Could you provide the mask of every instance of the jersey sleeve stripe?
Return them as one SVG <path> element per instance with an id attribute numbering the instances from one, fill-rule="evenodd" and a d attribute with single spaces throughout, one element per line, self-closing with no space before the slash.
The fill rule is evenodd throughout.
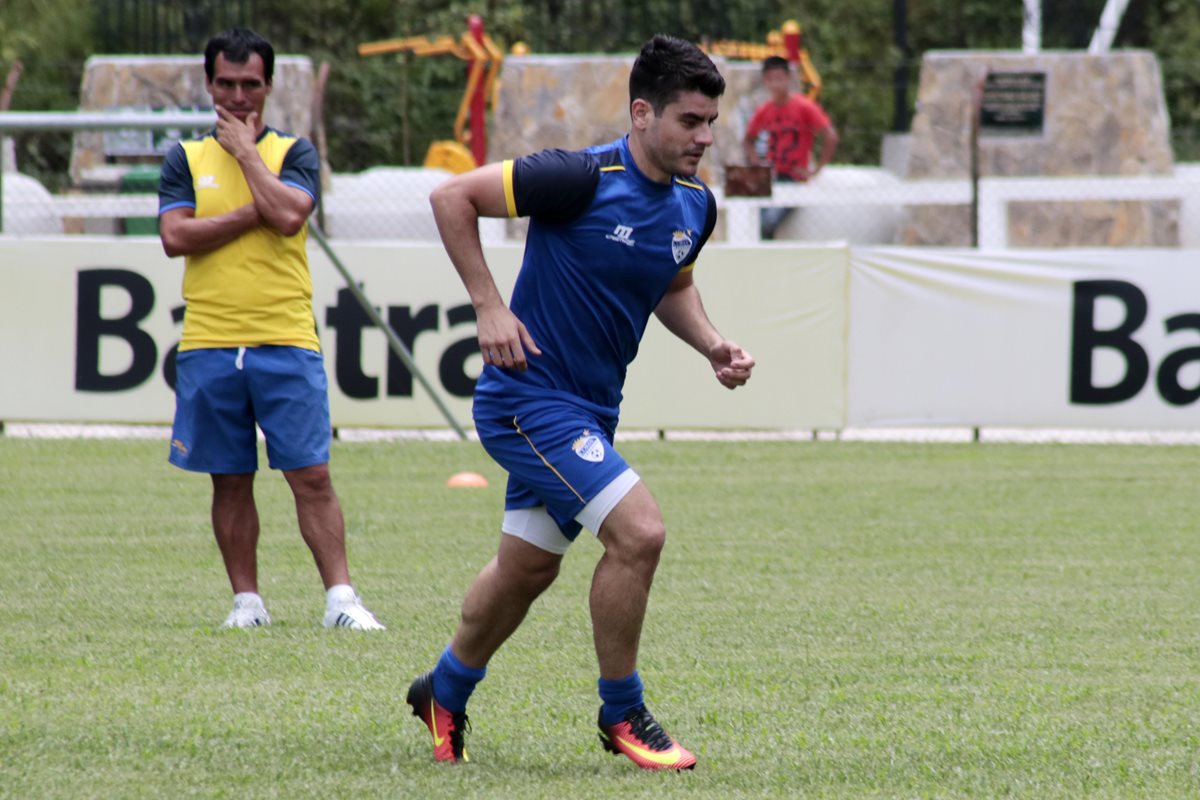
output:
<path id="1" fill-rule="evenodd" d="M 160 215 L 170 210 L 177 208 L 181 208 L 185 207 L 194 209 L 196 205 L 194 201 L 181 201 L 183 200 L 170 203 L 162 206 L 159 211 Z"/>
<path id="2" fill-rule="evenodd" d="M 600 172 L 624 171 L 625 167 L 622 165 L 616 165 L 614 166 L 608 166 L 600 167 Z"/>
<path id="3" fill-rule="evenodd" d="M 312 190 L 307 186 L 292 180 L 283 180 L 282 183 L 287 186 L 299 189 L 304 192 L 316 203 L 316 198 Z"/>
<path id="4" fill-rule="evenodd" d="M 510 159 L 502 161 L 502 166 L 503 186 L 507 213 L 509 217 L 516 217 L 518 214 L 515 196 L 514 181 L 514 160 Z"/>

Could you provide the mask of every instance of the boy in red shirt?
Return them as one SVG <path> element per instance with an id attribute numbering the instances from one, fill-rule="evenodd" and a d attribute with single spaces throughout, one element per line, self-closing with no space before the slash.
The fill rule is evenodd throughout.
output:
<path id="1" fill-rule="evenodd" d="M 749 121 L 743 141 L 747 163 L 772 166 L 775 180 L 805 182 L 817 174 L 834 157 L 839 141 L 837 132 L 829 118 L 817 103 L 801 94 L 790 94 L 790 64 L 785 58 L 772 56 L 764 61 L 762 71 L 763 84 L 771 97 L 759 106 Z M 773 239 L 779 226 L 793 212 L 794 208 L 768 208 L 761 211 L 762 239 Z M 768 133 L 767 159 L 763 161 L 755 147 L 762 132 Z M 810 167 L 810 157 L 814 142 L 820 139 L 819 159 L 815 167 Z"/>

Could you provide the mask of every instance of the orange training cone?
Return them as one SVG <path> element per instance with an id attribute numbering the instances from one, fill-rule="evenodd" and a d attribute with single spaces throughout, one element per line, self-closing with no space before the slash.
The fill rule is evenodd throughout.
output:
<path id="1" fill-rule="evenodd" d="M 483 476 L 474 472 L 465 471 L 454 474 L 447 480 L 446 485 L 452 488 L 484 488 L 488 486 L 488 480 Z"/>

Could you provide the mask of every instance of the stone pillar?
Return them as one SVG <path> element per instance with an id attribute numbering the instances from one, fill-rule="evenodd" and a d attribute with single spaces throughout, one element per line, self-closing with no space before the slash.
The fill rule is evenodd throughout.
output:
<path id="1" fill-rule="evenodd" d="M 579 149 L 608 142 L 627 133 L 630 126 L 628 80 L 635 55 L 616 56 L 536 55 L 506 57 L 501 68 L 498 93 L 489 131 L 489 162 L 510 158 L 547 148 Z M 699 173 L 702 180 L 711 185 L 719 185 L 724 175 L 724 163 L 741 163 L 741 150 L 732 109 L 738 99 L 728 90 L 721 100 L 714 144 L 701 162 Z M 724 58 L 714 56 L 713 61 L 728 81 L 729 73 Z"/>
<path id="2" fill-rule="evenodd" d="M 1010 53 L 1006 52 L 930 52 L 924 56 L 905 178 L 915 179 L 944 178 L 970 180 L 970 137 L 974 93 L 987 72 L 1032 72 L 1045 74 L 1044 122 L 1040 134 L 981 134 L 978 152 L 980 176 L 1170 176 L 1173 171 L 1168 118 L 1157 60 L 1151 52 L 1119 51 L 1094 55 L 1081 52 Z M 1139 201 L 1014 202 L 1009 210 L 1008 242 L 1014 247 L 1101 246 L 1179 246 L 1179 201 Z M 902 244 L 963 246 L 971 243 L 970 206 L 912 207 L 897 237 Z"/>

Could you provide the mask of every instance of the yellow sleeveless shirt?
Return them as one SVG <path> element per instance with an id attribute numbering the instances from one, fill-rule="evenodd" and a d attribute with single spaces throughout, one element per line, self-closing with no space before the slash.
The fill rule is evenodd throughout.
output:
<path id="1" fill-rule="evenodd" d="M 294 236 L 285 236 L 263 225 L 210 252 L 187 255 L 182 289 L 186 309 L 180 350 L 263 345 L 286 345 L 320 351 L 312 305 L 312 287 L 306 251 L 307 224 Z M 212 135 L 182 144 L 193 180 L 196 218 L 220 215 L 253 202 L 253 196 L 237 162 Z M 255 145 L 270 172 L 279 175 L 287 152 L 299 139 L 268 129 Z"/>

